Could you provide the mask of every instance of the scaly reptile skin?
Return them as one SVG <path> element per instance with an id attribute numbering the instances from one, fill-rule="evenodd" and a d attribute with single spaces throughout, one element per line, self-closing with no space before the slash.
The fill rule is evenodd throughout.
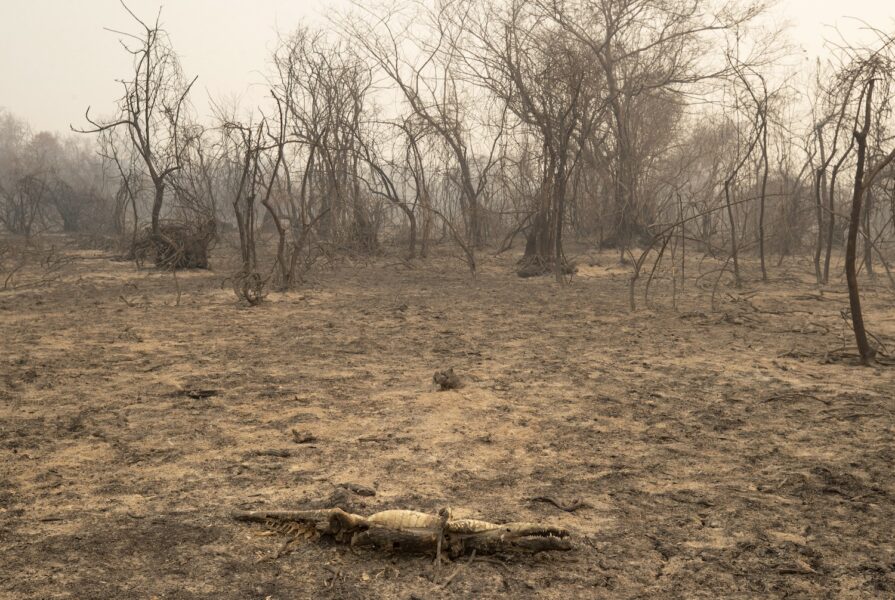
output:
<path id="1" fill-rule="evenodd" d="M 386 545 L 397 539 L 418 547 L 425 547 L 443 537 L 445 546 L 457 553 L 474 548 L 480 551 L 510 549 L 537 551 L 546 550 L 569 550 L 571 546 L 568 540 L 569 532 L 561 528 L 534 523 L 518 522 L 500 524 L 474 519 L 450 519 L 450 510 L 444 509 L 437 515 L 408 510 L 388 510 L 379 512 L 367 517 L 346 512 L 339 508 L 299 511 L 237 511 L 233 513 L 235 519 L 267 523 L 281 521 L 305 524 L 316 528 L 318 534 L 335 536 L 337 540 L 357 542 L 361 544 Z"/>

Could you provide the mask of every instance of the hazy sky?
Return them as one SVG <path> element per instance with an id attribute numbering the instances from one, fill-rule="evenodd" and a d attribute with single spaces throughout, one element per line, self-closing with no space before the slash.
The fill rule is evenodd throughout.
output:
<path id="1" fill-rule="evenodd" d="M 65 131 L 70 123 L 83 124 L 84 109 L 91 104 L 95 115 L 108 114 L 122 91 L 115 80 L 128 74 L 131 58 L 120 48 L 117 35 L 102 29 L 106 27 L 134 32 L 133 23 L 116 0 L 0 0 L 0 106 L 27 120 L 35 130 Z M 277 31 L 289 32 L 302 21 L 322 23 L 326 14 L 347 5 L 347 0 L 129 0 L 128 5 L 142 18 L 153 19 L 162 3 L 162 20 L 182 61 L 186 75 L 199 75 L 193 100 L 202 116 L 208 112 L 206 97 L 244 97 L 250 105 L 264 90 L 259 87 Z M 879 0 L 782 0 L 775 9 L 776 21 L 789 20 L 791 40 L 804 48 L 807 60 L 823 52 L 823 37 L 836 37 L 829 26 L 838 24 L 843 31 L 853 31 L 861 25 L 842 16 L 858 17 L 879 28 L 890 29 L 895 25 L 895 8 L 891 1 Z M 255 93 L 245 91 L 255 85 Z"/>

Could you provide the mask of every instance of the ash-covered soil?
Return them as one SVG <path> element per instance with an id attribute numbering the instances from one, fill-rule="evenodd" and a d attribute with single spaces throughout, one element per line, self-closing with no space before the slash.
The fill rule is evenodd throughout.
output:
<path id="1" fill-rule="evenodd" d="M 653 289 L 654 306 L 627 311 L 629 267 L 618 265 L 616 253 L 592 253 L 566 288 L 548 278 L 518 279 L 513 272 L 513 256 L 484 257 L 475 283 L 455 259 L 406 262 L 384 257 L 323 270 L 313 283 L 252 308 L 239 306 L 221 271 L 179 273 L 180 306 L 172 276 L 80 251 L 60 280 L 0 294 L 0 598 L 125 598 L 289 599 L 298 598 L 895 598 L 895 367 L 859 368 L 837 350 L 853 343 L 839 311 L 848 305 L 841 282 L 819 293 L 807 263 L 794 262 L 737 292 L 722 288 L 712 312 L 707 292 L 689 286 L 673 311 L 667 283 Z M 442 588 L 459 563 L 434 570 L 432 557 L 399 555 L 311 541 L 276 559 L 284 538 L 229 518 L 232 508 L 299 508 L 331 499 L 365 514 L 388 507 L 434 511 L 449 505 L 457 515 L 500 521 L 538 521 L 570 528 L 575 534 L 573 552 L 475 560 Z M 868 328 L 883 342 L 895 340 L 895 297 L 883 278 L 864 289 Z M 453 366 L 463 387 L 437 392 L 432 373 Z M 373 488 L 376 496 L 357 496 L 338 487 L 346 481 Z M 571 513 L 534 497 L 587 504 Z"/>

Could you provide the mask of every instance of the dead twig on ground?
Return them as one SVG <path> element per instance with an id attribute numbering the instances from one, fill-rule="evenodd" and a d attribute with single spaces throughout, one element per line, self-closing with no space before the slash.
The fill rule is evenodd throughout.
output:
<path id="1" fill-rule="evenodd" d="M 575 499 L 568 503 L 564 503 L 552 497 L 546 496 L 537 496 L 527 499 L 531 502 L 539 502 L 548 503 L 563 511 L 571 513 L 583 508 L 590 508 L 591 505 L 579 499 Z"/>
<path id="2" fill-rule="evenodd" d="M 786 392 L 770 396 L 762 400 L 761 403 L 768 403 L 776 401 L 780 401 L 804 399 L 814 400 L 822 403 L 826 405 L 830 405 L 830 401 L 822 399 L 812 394 L 805 392 L 799 392 L 796 391 L 792 392 Z"/>
<path id="3" fill-rule="evenodd" d="M 300 432 L 296 429 L 292 429 L 291 433 L 293 437 L 293 441 L 297 444 L 309 444 L 317 441 L 317 437 L 311 433 L 305 432 Z"/>
<path id="4" fill-rule="evenodd" d="M 450 584 L 464 569 L 469 567 L 475 559 L 477 550 L 473 549 L 468 560 L 464 563 L 459 566 L 441 585 L 441 589 L 446 589 Z"/>

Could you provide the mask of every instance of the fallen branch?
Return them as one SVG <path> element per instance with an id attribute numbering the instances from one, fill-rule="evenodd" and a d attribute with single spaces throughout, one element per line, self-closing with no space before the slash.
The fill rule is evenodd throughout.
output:
<path id="1" fill-rule="evenodd" d="M 450 584 L 462 570 L 470 565 L 474 560 L 476 555 L 476 551 L 474 548 L 467 562 L 459 566 L 441 585 L 441 589 L 446 589 Z"/>
<path id="2" fill-rule="evenodd" d="M 551 497 L 543 496 L 533 497 L 528 500 L 532 502 L 541 502 L 548 503 L 563 511 L 571 513 L 583 508 L 590 508 L 589 504 L 579 499 L 576 499 L 567 504 L 561 502 Z"/>

